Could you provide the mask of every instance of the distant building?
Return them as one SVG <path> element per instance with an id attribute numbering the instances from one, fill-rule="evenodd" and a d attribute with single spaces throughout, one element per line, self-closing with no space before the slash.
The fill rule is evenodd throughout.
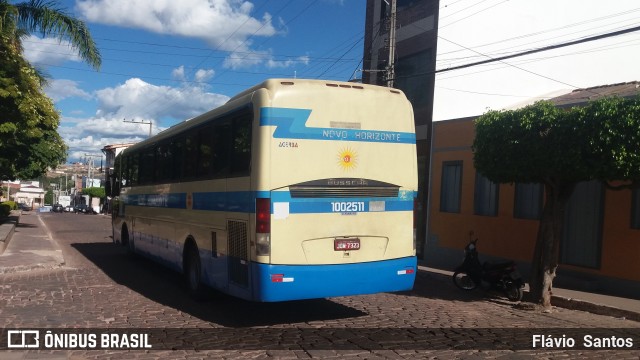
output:
<path id="1" fill-rule="evenodd" d="M 5 201 L 10 201 L 14 199 L 15 199 L 15 194 L 19 191 L 21 184 L 20 186 L 20 181 L 3 181 L 0 186 L 2 190 L 2 197 L 0 201 L 4 202 Z"/>
<path id="2" fill-rule="evenodd" d="M 44 199 L 46 191 L 40 187 L 39 182 L 35 181 L 36 182 L 29 182 L 21 183 L 20 189 L 14 196 L 14 201 L 20 204 L 24 204 L 28 207 L 35 209 L 44 206 Z"/>
<path id="3" fill-rule="evenodd" d="M 119 154 L 125 149 L 135 144 L 133 143 L 126 143 L 124 144 L 118 144 L 108 145 L 103 148 L 102 151 L 106 158 L 105 170 L 104 173 L 105 186 L 108 194 L 112 187 L 112 183 L 113 179 L 111 176 L 114 172 L 115 160 L 118 154 Z"/>
<path id="4" fill-rule="evenodd" d="M 431 266 L 451 270 L 460 263 L 462 250 L 469 240 L 469 231 L 473 230 L 479 241 L 478 245 L 482 260 L 512 259 L 517 261 L 526 274 L 532 259 L 543 203 L 544 187 L 540 184 L 494 184 L 475 171 L 471 146 L 475 137 L 475 117 L 434 122 L 431 173 L 429 232 L 425 261 Z M 565 212 L 564 235 L 561 243 L 558 276 L 553 284 L 595 292 L 613 293 L 640 299 L 640 190 L 609 191 L 598 181 L 578 183 Z M 633 97 L 640 96 L 640 82 L 633 82 L 608 85 L 576 90 L 550 100 L 559 107 L 584 106 L 588 101 L 607 96 Z"/>
<path id="5" fill-rule="evenodd" d="M 108 145 L 101 149 L 106 158 L 105 163 L 106 161 L 105 168 L 113 170 L 114 167 L 115 159 L 118 154 L 125 149 L 133 145 L 133 143 L 127 143 L 123 144 L 118 144 Z"/>
<path id="6" fill-rule="evenodd" d="M 423 207 L 418 213 L 418 252 L 420 257 L 426 237 L 426 213 L 427 193 L 429 179 L 428 172 L 429 166 L 435 74 L 435 62 L 436 58 L 439 0 L 397 0 L 397 17 L 395 70 L 394 87 L 404 92 L 413 105 L 417 139 L 418 172 L 419 190 L 418 198 Z M 385 71 L 388 65 L 389 43 L 389 0 L 367 0 L 362 83 L 386 86 Z"/>

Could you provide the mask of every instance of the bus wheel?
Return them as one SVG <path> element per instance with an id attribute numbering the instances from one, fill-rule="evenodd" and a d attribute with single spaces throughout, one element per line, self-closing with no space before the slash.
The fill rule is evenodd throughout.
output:
<path id="1" fill-rule="evenodd" d="M 127 248 L 127 253 L 131 256 L 135 255 L 134 247 L 134 243 L 133 239 L 130 238 L 128 230 L 126 223 L 122 228 L 121 237 L 121 244 Z"/>
<path id="2" fill-rule="evenodd" d="M 188 246 L 186 251 L 187 251 L 185 258 L 184 272 L 186 285 L 189 293 L 194 299 L 202 299 L 203 293 L 203 286 L 201 282 L 201 264 L 199 254 L 196 246 Z"/>

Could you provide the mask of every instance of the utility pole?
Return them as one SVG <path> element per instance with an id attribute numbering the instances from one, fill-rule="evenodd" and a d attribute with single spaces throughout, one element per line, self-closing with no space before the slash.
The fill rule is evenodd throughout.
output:
<path id="1" fill-rule="evenodd" d="M 84 156 L 89 158 L 88 171 L 87 182 L 91 181 L 91 185 L 93 185 L 92 177 L 92 169 L 94 161 L 93 160 L 94 157 L 101 157 L 102 155 L 89 154 L 85 154 Z M 90 184 L 87 184 L 87 187 L 93 187 L 88 185 Z"/>
<path id="2" fill-rule="evenodd" d="M 386 79 L 387 87 L 394 87 L 395 69 L 395 63 L 396 41 L 396 26 L 397 0 L 390 0 L 389 29 L 388 43 L 389 53 L 388 62 L 386 70 Z"/>
<path id="3" fill-rule="evenodd" d="M 150 126 L 149 129 L 149 137 L 153 136 L 152 135 L 152 121 L 146 122 L 142 120 L 138 121 L 133 120 L 129 120 L 123 119 L 123 122 L 129 123 L 146 124 Z"/>

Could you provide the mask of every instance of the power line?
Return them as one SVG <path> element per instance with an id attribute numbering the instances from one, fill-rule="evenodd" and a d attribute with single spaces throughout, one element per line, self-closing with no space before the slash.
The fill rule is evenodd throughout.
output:
<path id="1" fill-rule="evenodd" d="M 442 16 L 439 19 L 439 21 L 455 15 L 464 11 L 468 9 L 477 6 L 489 0 L 480 0 L 480 1 L 473 4 L 462 9 L 458 10 L 458 11 L 448 15 Z"/>
<path id="2" fill-rule="evenodd" d="M 491 45 L 498 44 L 503 44 L 510 41 L 517 40 L 530 37 L 555 31 L 569 28 L 577 26 L 595 22 L 607 19 L 625 15 L 630 14 L 634 12 L 640 11 L 640 8 L 637 9 L 629 10 L 604 16 L 591 19 L 570 24 L 555 28 L 545 30 L 522 35 L 510 38 L 500 40 L 475 46 L 476 49 Z M 546 41 L 557 38 L 561 36 L 570 35 L 575 33 L 571 33 L 537 41 L 536 42 Z M 464 50 L 454 50 L 451 51 L 440 53 L 440 55 L 444 55 L 462 51 Z M 620 21 L 616 21 L 616 25 L 620 23 Z M 633 21 L 637 21 L 635 18 Z M 593 28 L 587 30 L 593 30 Z M 611 24 L 606 24 L 606 26 Z M 531 44 L 536 43 L 532 42 Z"/>
<path id="3" fill-rule="evenodd" d="M 510 97 L 532 98 L 545 99 L 549 99 L 550 97 L 531 96 L 521 95 L 506 94 L 490 93 L 478 92 L 466 90 L 456 89 L 445 87 L 440 86 L 436 86 L 436 88 L 459 92 L 469 93 L 483 95 L 495 96 Z"/>
<path id="4" fill-rule="evenodd" d="M 631 42 L 639 42 L 638 38 L 633 40 L 627 41 L 621 43 L 615 44 L 610 44 L 596 48 L 587 50 L 583 50 L 570 53 L 531 59 L 526 59 L 521 61 L 521 64 L 526 64 L 560 57 L 585 54 L 596 52 L 607 51 L 614 49 L 627 47 L 632 46 L 640 46 L 640 43 L 635 44 L 623 45 L 620 44 Z M 441 80 L 446 80 L 455 78 L 465 76 L 503 69 L 511 66 L 505 65 L 477 71 L 474 72 L 448 76 L 438 78 Z"/>
<path id="5" fill-rule="evenodd" d="M 444 69 L 436 70 L 432 73 L 440 73 L 455 70 L 466 68 L 474 66 L 508 59 L 551 50 L 584 43 L 621 35 L 633 32 L 640 30 L 640 26 L 630 28 L 626 29 L 589 37 L 581 39 L 553 45 L 546 46 L 541 48 L 525 51 L 518 53 L 489 59 Z"/>
<path id="6" fill-rule="evenodd" d="M 445 27 L 447 27 L 461 21 L 469 18 L 477 14 L 485 11 L 500 5 L 510 0 L 505 0 L 501 2 L 488 7 L 471 14 L 465 17 L 459 19 L 450 23 L 440 26 L 438 27 L 441 29 Z"/>
<path id="7" fill-rule="evenodd" d="M 547 76 L 528 70 L 512 64 L 507 63 L 502 60 L 497 60 L 496 58 L 492 58 L 492 60 L 499 61 L 505 64 L 520 70 L 552 81 L 565 85 L 575 88 L 579 88 L 579 87 Z M 477 53 L 484 56 L 488 56 L 480 53 L 472 49 L 468 48 L 465 47 L 461 45 L 441 37 L 444 40 L 452 43 L 458 46 L 466 48 L 466 49 Z M 590 90 L 588 90 L 588 91 L 593 93 L 599 95 L 598 93 Z"/>
<path id="8" fill-rule="evenodd" d="M 571 33 L 564 34 L 545 39 L 534 41 L 527 44 L 528 45 L 559 38 L 580 33 L 586 30 L 582 30 Z M 524 50 L 512 50 L 515 46 L 510 46 L 509 51 L 505 51 L 497 50 L 494 52 L 487 55 L 498 56 L 500 55 L 517 53 Z M 440 59 L 436 61 L 442 62 L 444 61 L 449 62 L 459 60 L 468 60 L 472 58 L 476 58 L 480 56 L 467 56 L 463 57 L 454 58 L 446 59 Z M 626 28 L 628 25 L 623 26 L 619 26 L 615 28 L 609 29 L 609 31 L 614 31 Z M 607 27 L 612 24 L 606 24 L 600 26 L 589 29 L 589 30 L 593 30 L 598 28 Z M 447 54 L 463 51 L 465 50 L 463 49 L 447 52 Z M 485 46 L 474 46 L 475 50 Z M 633 22 L 634 25 L 638 21 L 635 20 L 628 20 Z M 587 36 L 593 36 L 592 34 Z M 586 38 L 584 36 L 580 38 Z M 499 43 L 499 41 L 493 43 Z M 525 49 L 530 50 L 531 48 Z M 516 47 L 520 45 L 515 45 Z M 507 50 L 506 48 L 502 50 Z"/>

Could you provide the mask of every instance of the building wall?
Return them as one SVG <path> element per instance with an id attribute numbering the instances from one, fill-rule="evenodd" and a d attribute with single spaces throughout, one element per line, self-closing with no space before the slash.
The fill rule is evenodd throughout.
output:
<path id="1" fill-rule="evenodd" d="M 475 136 L 473 118 L 467 118 L 433 123 L 432 175 L 429 206 L 430 212 L 427 246 L 427 265 L 451 270 L 461 262 L 464 247 L 470 239 L 470 230 L 479 239 L 478 247 L 482 260 L 512 259 L 517 261 L 527 274 L 533 254 L 538 229 L 539 221 L 514 218 L 515 185 L 511 184 L 499 184 L 497 215 L 493 216 L 474 215 L 475 172 L 471 147 Z M 592 268 L 561 264 L 558 271 L 558 277 L 554 283 L 576 288 L 620 294 L 636 293 L 635 298 L 640 296 L 640 230 L 631 228 L 632 192 L 628 190 L 617 191 L 605 190 L 602 210 L 602 233 L 599 266 Z M 462 161 L 462 171 L 460 213 L 441 212 L 441 199 L 443 164 L 451 161 Z"/>
<path id="2" fill-rule="evenodd" d="M 422 258 L 426 237 L 427 207 L 426 209 L 429 174 L 429 166 L 435 74 L 435 62 L 436 56 L 439 0 L 397 0 L 397 30 L 394 87 L 402 90 L 413 105 L 414 119 L 416 125 L 419 186 L 418 200 L 421 205 L 417 213 L 418 217 L 417 226 L 418 256 Z M 363 82 L 369 84 L 386 85 L 383 71 L 388 63 L 388 27 L 385 27 L 388 7 L 386 0 L 367 0 L 366 11 Z"/>

